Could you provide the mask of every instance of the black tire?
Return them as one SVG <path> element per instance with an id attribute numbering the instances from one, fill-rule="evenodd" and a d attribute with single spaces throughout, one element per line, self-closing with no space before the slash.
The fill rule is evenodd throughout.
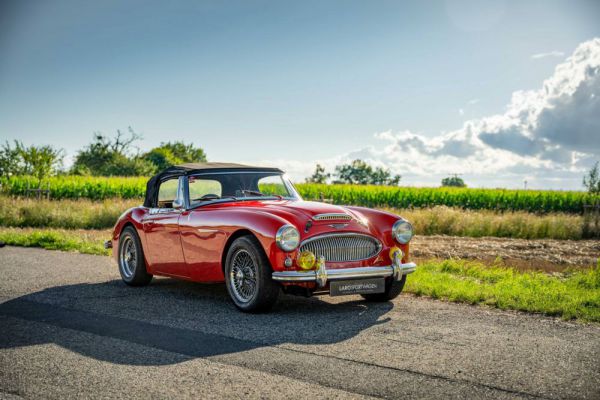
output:
<path id="1" fill-rule="evenodd" d="M 254 313 L 268 311 L 276 303 L 280 290 L 280 286 L 272 280 L 272 269 L 269 261 L 260 244 L 254 236 L 242 236 L 234 241 L 230 247 L 227 254 L 224 271 L 227 290 L 230 297 L 237 308 L 242 311 Z"/>
<path id="2" fill-rule="evenodd" d="M 129 226 L 122 230 L 119 240 L 118 257 L 118 265 L 120 274 L 123 281 L 130 286 L 144 286 L 149 284 L 153 276 L 147 272 L 143 250 L 139 237 L 136 231 L 133 227 Z"/>
<path id="3" fill-rule="evenodd" d="M 360 295 L 366 300 L 372 302 L 385 302 L 393 299 L 400 295 L 402 291 L 405 284 L 407 275 L 403 275 L 400 281 L 396 281 L 391 277 L 386 281 L 385 290 L 383 293 L 366 294 Z"/>

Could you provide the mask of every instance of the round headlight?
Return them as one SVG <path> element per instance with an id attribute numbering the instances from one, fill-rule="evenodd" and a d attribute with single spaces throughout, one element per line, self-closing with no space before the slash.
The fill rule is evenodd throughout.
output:
<path id="1" fill-rule="evenodd" d="M 294 250 L 298 247 L 300 240 L 300 235 L 298 231 L 294 226 L 290 225 L 284 225 L 277 231 L 276 238 L 276 242 L 279 248 L 280 248 L 284 251 L 289 252 Z"/>
<path id="2" fill-rule="evenodd" d="M 412 225 L 408 222 L 404 220 L 399 220 L 394 223 L 392 230 L 392 234 L 396 241 L 402 244 L 406 244 L 412 239 L 413 235 L 413 229 Z"/>

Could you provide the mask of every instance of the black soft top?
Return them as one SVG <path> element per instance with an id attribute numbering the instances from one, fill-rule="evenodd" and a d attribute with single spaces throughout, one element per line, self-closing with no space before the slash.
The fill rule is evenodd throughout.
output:
<path id="1" fill-rule="evenodd" d="M 144 205 L 146 207 L 154 207 L 154 203 L 157 195 L 159 186 L 162 181 L 166 179 L 178 176 L 191 175 L 195 175 L 205 173 L 234 172 L 239 171 L 273 172 L 278 173 L 284 173 L 280 169 L 276 168 L 251 166 L 247 165 L 232 163 L 209 162 L 205 163 L 190 163 L 173 166 L 162 171 L 148 180 Z"/>

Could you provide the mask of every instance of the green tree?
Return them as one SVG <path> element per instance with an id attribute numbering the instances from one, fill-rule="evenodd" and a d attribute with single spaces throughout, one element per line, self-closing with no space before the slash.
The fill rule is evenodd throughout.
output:
<path id="1" fill-rule="evenodd" d="M 589 193 L 596 194 L 600 194 L 600 179 L 599 162 L 596 162 L 588 173 L 583 179 L 583 184 L 587 189 Z"/>
<path id="2" fill-rule="evenodd" d="M 16 140 L 13 148 L 7 140 L 4 145 L 0 149 L 0 176 L 20 175 L 24 173 L 23 168 L 23 161 L 18 147 L 18 143 Z"/>
<path id="3" fill-rule="evenodd" d="M 465 187 L 467 186 L 462 178 L 460 178 L 456 173 L 455 175 L 445 178 L 443 178 L 441 183 L 443 187 Z"/>
<path id="4" fill-rule="evenodd" d="M 381 185 L 396 186 L 399 184 L 401 177 L 400 175 L 396 175 L 392 176 L 390 170 L 381 168 L 382 167 L 378 167 L 374 169 L 371 175 L 371 184 L 377 185 Z"/>
<path id="5" fill-rule="evenodd" d="M 75 174 L 87 174 L 105 176 L 140 176 L 153 174 L 156 170 L 156 166 L 133 152 L 133 144 L 137 141 L 141 140 L 142 137 L 129 126 L 127 135 L 117 129 L 117 134 L 113 139 L 98 132 L 94 133 L 93 142 L 83 149 L 79 151 L 75 159 L 71 172 Z"/>
<path id="6" fill-rule="evenodd" d="M 196 147 L 191 143 L 186 145 L 184 142 L 176 141 L 174 142 L 161 143 L 161 145 L 159 148 L 168 150 L 176 157 L 185 163 L 198 163 L 207 161 L 205 152 L 202 148 Z"/>
<path id="7" fill-rule="evenodd" d="M 315 183 L 322 184 L 326 183 L 327 179 L 329 179 L 331 175 L 330 173 L 325 173 L 325 169 L 320 164 L 316 164 L 315 172 L 309 177 L 306 180 L 307 183 Z"/>
<path id="8" fill-rule="evenodd" d="M 380 167 L 374 168 L 367 163 L 359 159 L 356 159 L 349 164 L 345 164 L 335 167 L 337 179 L 334 183 L 362 184 L 385 185 L 398 185 L 402 176 L 399 175 L 392 175 L 389 169 L 384 169 Z"/>
<path id="9" fill-rule="evenodd" d="M 61 149 L 55 149 L 51 146 L 33 146 L 25 147 L 21 142 L 16 142 L 16 146 L 18 153 L 22 160 L 23 166 L 22 172 L 27 175 L 31 175 L 38 179 L 38 189 L 40 188 L 44 179 L 56 173 L 62 165 L 62 161 L 64 156 Z"/>
<path id="10" fill-rule="evenodd" d="M 183 142 L 176 141 L 172 142 L 163 143 L 158 147 L 151 149 L 150 151 L 143 155 L 143 159 L 148 161 L 155 165 L 157 170 L 161 170 L 177 164 L 206 162 L 206 156 L 204 150 L 191 144 L 187 145 Z"/>

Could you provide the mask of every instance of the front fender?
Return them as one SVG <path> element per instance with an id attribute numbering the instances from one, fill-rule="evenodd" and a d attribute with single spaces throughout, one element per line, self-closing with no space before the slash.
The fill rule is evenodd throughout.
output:
<path id="1" fill-rule="evenodd" d="M 405 220 L 402 217 L 388 212 L 362 207 L 348 206 L 347 209 L 354 213 L 367 219 L 372 230 L 374 230 L 373 234 L 381 240 L 386 246 L 391 247 L 395 246 L 400 248 L 404 255 L 401 262 L 409 262 L 409 247 L 410 242 L 406 244 L 400 244 L 395 241 L 392 234 L 392 228 L 394 223 L 399 220 Z"/>
<path id="2" fill-rule="evenodd" d="M 256 237 L 274 269 L 283 268 L 283 264 L 286 254 L 276 245 L 275 238 L 277 230 L 282 226 L 290 223 L 285 218 L 260 210 L 226 208 L 228 209 L 215 209 L 193 210 L 182 215 L 180 222 L 183 244 L 187 261 L 193 264 L 204 264 L 212 271 L 208 276 L 215 280 L 220 276 L 228 247 L 240 233 L 249 232 Z"/>

